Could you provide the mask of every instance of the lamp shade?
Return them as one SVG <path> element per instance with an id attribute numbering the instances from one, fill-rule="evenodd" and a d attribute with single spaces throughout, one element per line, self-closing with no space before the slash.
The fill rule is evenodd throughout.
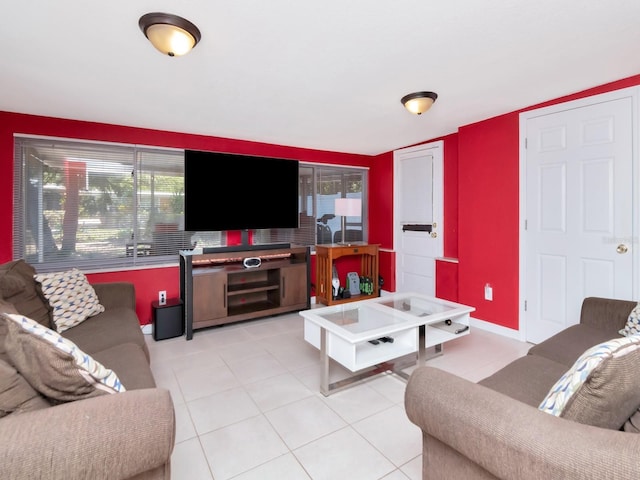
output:
<path id="1" fill-rule="evenodd" d="M 187 53 L 200 41 L 201 37 L 200 31 L 194 24 L 183 18 L 174 15 L 163 13 L 150 13 L 141 17 L 139 21 L 139 26 L 145 35 L 156 49 L 164 54 L 171 56 L 180 56 Z"/>
<path id="2" fill-rule="evenodd" d="M 340 198 L 335 200 L 335 214 L 342 216 L 361 216 L 361 207 L 362 209 L 361 199 L 357 198 Z"/>
<path id="3" fill-rule="evenodd" d="M 437 98 L 438 97 L 437 93 L 424 91 L 425 92 L 417 92 L 406 95 L 401 99 L 401 103 L 405 106 L 406 109 L 412 113 L 419 115 L 429 110 Z"/>

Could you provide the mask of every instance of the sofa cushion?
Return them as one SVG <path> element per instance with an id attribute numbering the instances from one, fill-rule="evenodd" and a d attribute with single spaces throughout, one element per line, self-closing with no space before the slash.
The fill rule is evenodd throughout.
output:
<path id="1" fill-rule="evenodd" d="M 6 322 L 0 321 L 0 361 L 4 361 L 10 363 L 9 359 L 4 346 L 7 330 L 5 323 Z M 18 313 L 14 306 L 11 304 L 0 299 L 0 313 L 11 313 L 15 314 Z"/>
<path id="2" fill-rule="evenodd" d="M 0 265 L 0 297 L 4 300 L 12 304 L 19 313 L 28 317 L 47 327 L 52 327 L 52 310 L 48 303 L 43 296 L 39 286 L 35 280 L 34 276 L 36 272 L 34 268 L 23 260 L 17 260 Z"/>
<path id="3" fill-rule="evenodd" d="M 539 344 L 532 347 L 527 354 L 541 356 L 565 365 L 567 368 L 573 365 L 578 358 L 588 349 L 594 346 L 607 341 L 611 339 L 615 334 L 589 325 L 579 324 L 569 327 Z"/>
<path id="4" fill-rule="evenodd" d="M 4 361 L 0 360 L 0 418 L 12 413 L 21 413 L 45 408 L 51 405 L 41 396 L 13 366 Z"/>
<path id="5" fill-rule="evenodd" d="M 89 318 L 80 324 L 60 334 L 70 340 L 87 353 L 92 355 L 96 353 L 124 343 L 134 343 L 140 346 L 149 360 L 149 352 L 135 311 L 127 307 L 113 307 L 104 312 Z"/>
<path id="6" fill-rule="evenodd" d="M 2 314 L 0 318 L 5 322 L 7 329 L 5 348 L 12 364 L 36 390 L 52 401 L 69 401 L 96 396 L 101 394 L 122 392 L 126 390 L 113 370 L 108 369 L 78 348 L 74 343 L 62 337 L 56 332 L 41 325 L 36 322 L 21 315 L 11 314 Z"/>
<path id="7" fill-rule="evenodd" d="M 39 274 L 35 276 L 36 281 L 40 283 L 43 294 L 53 309 L 53 321 L 57 331 L 62 332 L 82 322 L 91 316 L 105 311 L 104 307 L 100 304 L 94 289 L 89 283 L 86 277 L 80 270 L 74 268 L 68 271 Z"/>
<path id="8" fill-rule="evenodd" d="M 624 424 L 640 406 L 640 383 L 638 379 L 640 375 L 640 336 L 617 338 L 600 344 L 588 349 L 562 377 L 557 381 L 539 407 L 544 412 L 578 422 L 603 428 L 620 429 Z"/>
<path id="9" fill-rule="evenodd" d="M 558 378 L 566 372 L 566 366 L 543 357 L 525 355 L 509 364 L 492 375 L 478 382 L 480 384 L 534 407 L 538 407 Z"/>
<path id="10" fill-rule="evenodd" d="M 640 433 L 640 408 L 627 420 L 623 426 L 623 430 L 628 433 Z"/>
<path id="11" fill-rule="evenodd" d="M 632 335 L 640 333 L 640 303 L 630 313 L 624 328 L 619 331 L 620 335 L 627 336 Z"/>
<path id="12" fill-rule="evenodd" d="M 92 357 L 106 367 L 116 372 L 120 380 L 127 390 L 141 389 L 146 388 L 153 388 L 156 386 L 151 369 L 144 352 L 139 345 L 131 343 L 126 343 L 92 354 Z"/>

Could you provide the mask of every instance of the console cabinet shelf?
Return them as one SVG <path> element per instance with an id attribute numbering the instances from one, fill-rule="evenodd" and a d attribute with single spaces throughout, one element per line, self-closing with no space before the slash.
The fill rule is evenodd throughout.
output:
<path id="1" fill-rule="evenodd" d="M 379 286 L 378 282 L 379 272 L 379 263 L 378 250 L 379 246 L 376 244 L 354 244 L 350 245 L 334 244 L 316 245 L 316 302 L 331 306 L 332 305 L 357 301 L 379 296 Z M 373 291 L 371 295 L 355 295 L 347 299 L 333 298 L 332 291 L 332 280 L 334 260 L 347 256 L 360 256 L 360 270 L 359 275 L 370 277 L 373 283 Z"/>
<path id="2" fill-rule="evenodd" d="M 185 327 L 187 340 L 192 339 L 194 330 L 207 327 L 310 308 L 310 253 L 308 247 L 292 246 L 287 248 L 243 249 L 223 248 L 220 252 L 197 254 L 183 252 L 180 256 L 180 272 L 181 298 L 184 304 Z M 262 261 L 259 267 L 245 267 L 243 263 L 246 258 L 258 258 Z"/>

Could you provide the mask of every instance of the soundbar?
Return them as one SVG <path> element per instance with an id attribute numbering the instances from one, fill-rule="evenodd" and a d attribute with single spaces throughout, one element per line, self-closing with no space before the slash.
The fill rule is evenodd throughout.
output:
<path id="1" fill-rule="evenodd" d="M 203 248 L 203 254 L 231 252 L 243 251 L 260 250 L 282 249 L 287 248 L 291 248 L 291 243 L 277 243 L 275 244 L 261 244 L 243 245 L 239 245 L 216 247 L 207 247 Z"/>

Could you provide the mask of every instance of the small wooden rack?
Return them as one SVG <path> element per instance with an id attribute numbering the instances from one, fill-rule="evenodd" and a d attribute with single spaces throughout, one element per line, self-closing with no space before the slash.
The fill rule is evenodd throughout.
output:
<path id="1" fill-rule="evenodd" d="M 333 305 L 337 304 L 357 301 L 372 297 L 377 297 L 379 294 L 379 286 L 378 282 L 379 272 L 379 258 L 378 253 L 379 245 L 375 244 L 354 244 L 350 245 L 334 244 L 316 245 L 316 302 L 328 305 Z M 334 299 L 332 293 L 332 276 L 334 261 L 345 256 L 361 256 L 361 263 L 359 275 L 371 278 L 373 285 L 373 291 L 371 295 L 355 295 L 349 298 L 340 298 Z"/>

